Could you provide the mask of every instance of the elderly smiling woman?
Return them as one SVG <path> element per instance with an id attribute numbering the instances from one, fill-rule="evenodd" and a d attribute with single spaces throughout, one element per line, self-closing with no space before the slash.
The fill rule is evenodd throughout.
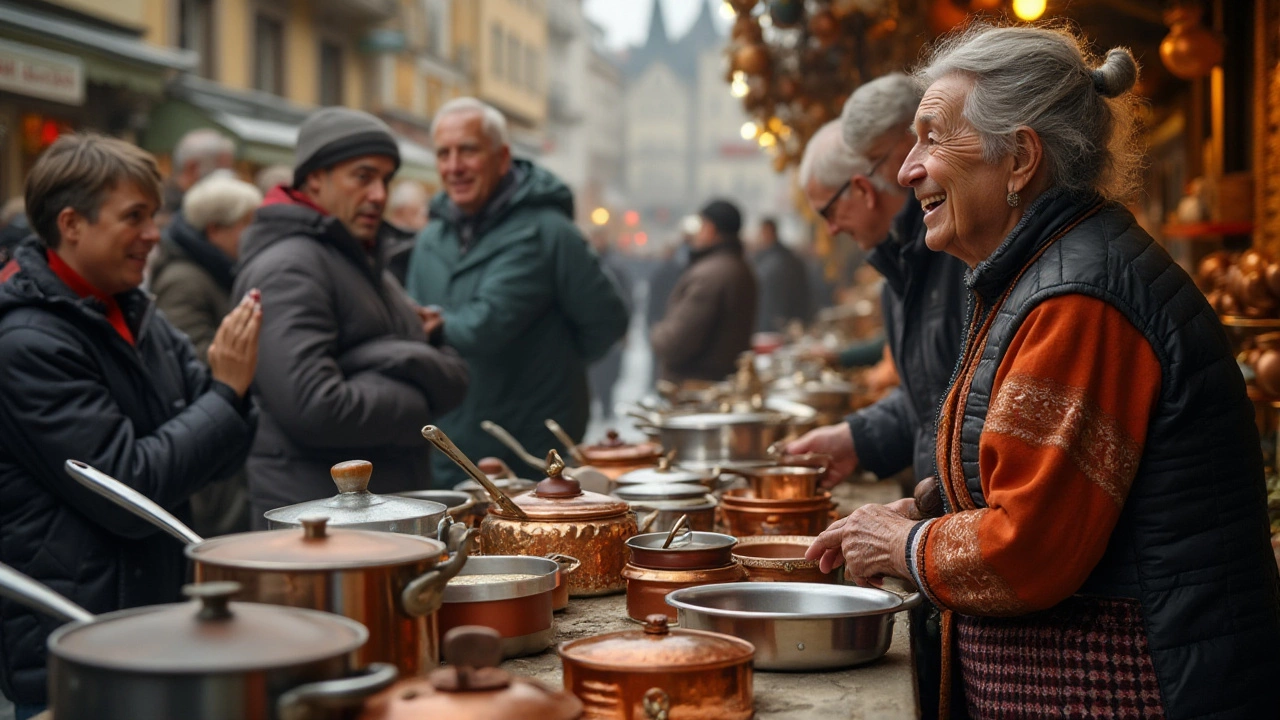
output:
<path id="1" fill-rule="evenodd" d="M 951 708 L 978 717 L 1280 718 L 1280 583 L 1269 547 L 1259 440 L 1242 378 L 1217 318 L 1191 280 L 1115 201 L 1130 192 L 1139 158 L 1134 141 L 1136 64 L 1127 49 L 1112 49 L 1097 68 L 1073 33 L 1058 29 L 976 26 L 943 42 L 917 76 L 926 90 L 915 119 L 917 141 L 898 174 L 924 206 L 927 245 L 966 261 L 971 294 L 963 355 L 937 418 L 936 469 L 945 515 L 921 519 L 913 500 L 862 508 L 824 532 L 808 554 L 867 582 L 885 574 L 911 580 L 944 610 L 944 642 L 950 648 L 943 689 Z"/>

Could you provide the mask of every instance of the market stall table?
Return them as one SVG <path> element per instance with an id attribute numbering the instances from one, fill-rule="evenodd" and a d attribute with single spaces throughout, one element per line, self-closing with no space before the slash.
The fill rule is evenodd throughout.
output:
<path id="1" fill-rule="evenodd" d="M 811 718 L 896 720 L 919 717 L 907 629 L 907 613 L 899 613 L 894 626 L 892 645 L 884 658 L 866 665 L 838 671 L 813 673 L 782 673 L 757 671 L 754 676 L 755 709 L 758 720 L 806 720 Z M 621 630 L 636 629 L 641 626 L 626 618 L 625 594 L 605 597 L 574 598 L 565 612 L 556 615 L 556 643 Z M 561 662 L 553 648 L 537 655 L 505 661 L 501 666 L 513 673 L 537 679 L 554 688 L 562 687 Z"/>

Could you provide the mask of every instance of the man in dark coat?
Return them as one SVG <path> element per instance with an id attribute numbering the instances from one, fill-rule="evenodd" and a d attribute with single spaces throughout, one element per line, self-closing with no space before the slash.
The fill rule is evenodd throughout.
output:
<path id="1" fill-rule="evenodd" d="M 264 415 L 247 466 L 254 524 L 264 526 L 263 511 L 335 495 L 329 469 L 338 462 L 359 458 L 373 462 L 372 492 L 387 493 L 427 488 L 430 482 L 429 446 L 420 429 L 460 403 L 469 385 L 465 364 L 453 351 L 429 340 L 433 326 L 385 269 L 382 250 L 387 185 L 400 164 L 397 143 L 384 122 L 362 111 L 333 107 L 315 111 L 300 128 L 293 185 L 273 188 L 242 238 L 235 288 L 261 287 L 266 315 L 256 392 Z"/>
<path id="2" fill-rule="evenodd" d="M 758 305 L 756 331 L 761 332 L 783 332 L 792 321 L 808 322 L 812 316 L 808 273 L 804 263 L 793 251 L 780 242 L 776 220 L 766 217 L 760 224 L 757 247 L 751 258 L 751 264 L 756 276 L 758 287 Z"/>
<path id="3" fill-rule="evenodd" d="M 504 427 L 530 451 L 540 455 L 560 445 L 543 424 L 553 418 L 576 440 L 582 439 L 590 412 L 586 365 L 604 355 L 625 333 L 630 315 L 619 291 L 573 222 L 573 194 L 550 172 L 528 161 L 511 159 L 505 120 L 497 110 L 473 98 L 458 98 L 440 108 L 433 125 L 433 136 L 444 189 L 432 202 L 429 221 L 411 257 L 406 289 L 420 303 L 437 308 L 442 338 L 467 360 L 473 377 L 472 390 L 460 406 L 437 423 L 472 458 L 496 456 L 515 466 L 518 457 L 482 430 L 479 423 L 488 419 Z M 438 454 L 434 468 L 442 485 L 451 485 L 466 477 L 452 462 Z"/>
<path id="4" fill-rule="evenodd" d="M 738 355 L 750 348 L 751 336 L 756 324 L 757 300 L 756 282 L 744 258 L 740 237 L 741 215 L 736 206 L 726 200 L 712 200 L 700 211 L 701 225 L 691 240 L 691 261 L 672 292 L 663 319 L 650 330 L 650 342 L 659 361 L 661 378 L 678 383 L 686 381 L 720 381 L 735 370 Z"/>
<path id="5" fill-rule="evenodd" d="M 81 486 L 63 468 L 68 458 L 83 461 L 120 480 L 183 519 L 189 519 L 189 496 L 231 473 L 245 461 L 257 418 L 246 396 L 255 369 L 261 310 L 248 296 L 222 321 L 209 350 L 209 367 L 200 362 L 189 340 L 157 313 L 140 286 L 147 255 L 160 239 L 153 217 L 160 203 L 160 177 L 152 157 L 120 140 L 71 134 L 56 141 L 37 161 L 26 182 L 27 209 L 38 238 L 26 241 L 0 272 L 0 561 L 47 585 L 93 613 L 178 600 L 186 569 L 182 546 L 151 525 Z M 28 717 L 47 703 L 46 638 L 62 621 L 0 599 L 0 688 L 17 705 L 18 718 Z"/>

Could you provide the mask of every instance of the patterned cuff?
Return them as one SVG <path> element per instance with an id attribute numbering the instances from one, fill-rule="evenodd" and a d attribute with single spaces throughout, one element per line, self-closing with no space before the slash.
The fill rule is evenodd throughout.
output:
<path id="1" fill-rule="evenodd" d="M 906 548 L 906 556 L 907 564 L 913 580 L 918 589 L 925 594 L 930 601 L 937 605 L 937 600 L 929 591 L 925 577 L 925 566 L 923 554 L 930 526 L 936 522 L 939 518 L 930 518 L 916 524 L 909 533 Z"/>

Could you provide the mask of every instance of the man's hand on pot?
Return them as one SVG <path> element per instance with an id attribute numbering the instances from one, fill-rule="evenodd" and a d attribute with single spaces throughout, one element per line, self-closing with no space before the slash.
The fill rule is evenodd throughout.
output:
<path id="1" fill-rule="evenodd" d="M 841 422 L 834 425 L 818 428 L 787 444 L 784 449 L 785 455 L 801 455 L 811 453 L 816 453 L 829 456 L 832 460 L 828 471 L 821 481 L 822 487 L 829 488 L 844 480 L 855 470 L 858 461 L 849 424 Z"/>
<path id="2" fill-rule="evenodd" d="M 908 534 L 916 521 L 904 515 L 905 503 L 899 500 L 893 507 L 873 504 L 862 506 L 821 533 L 805 554 L 807 560 L 819 560 L 820 571 L 827 572 L 843 564 L 846 569 L 845 574 L 861 586 L 879 585 L 878 579 L 886 575 L 907 579 L 911 578 L 905 557 Z"/>

